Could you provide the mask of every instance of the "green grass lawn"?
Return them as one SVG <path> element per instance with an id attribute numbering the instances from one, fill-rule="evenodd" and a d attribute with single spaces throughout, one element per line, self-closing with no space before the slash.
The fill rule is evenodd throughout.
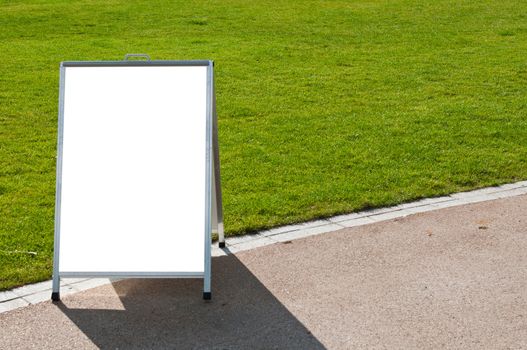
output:
<path id="1" fill-rule="evenodd" d="M 155 59 L 215 59 L 226 231 L 230 236 L 273 226 L 396 203 L 527 178 L 527 3 L 516 0 L 458 1 L 451 0 L 425 1 L 398 0 L 358 1 L 75 1 L 1 2 L 0 11 L 0 290 L 51 277 L 52 255 L 59 61 L 68 60 L 119 60 L 127 53 L 147 52 Z"/>

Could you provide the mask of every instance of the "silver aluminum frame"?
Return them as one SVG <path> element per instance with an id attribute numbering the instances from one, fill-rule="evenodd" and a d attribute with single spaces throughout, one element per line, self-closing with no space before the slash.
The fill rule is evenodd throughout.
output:
<path id="1" fill-rule="evenodd" d="M 213 205 L 212 218 L 212 233 L 218 233 L 218 244 L 220 248 L 225 248 L 225 242 L 223 220 L 222 195 L 221 187 L 220 166 L 219 146 L 218 135 L 218 126 L 216 106 L 216 97 L 214 92 L 213 95 L 213 146 L 212 144 L 214 156 L 212 177 L 213 176 L 212 207 Z"/>
<path id="2" fill-rule="evenodd" d="M 204 278 L 203 299 L 211 299 L 211 234 L 213 225 L 217 228 L 220 238 L 220 244 L 224 242 L 222 205 L 217 128 L 217 122 L 214 83 L 213 61 L 207 60 L 193 60 L 177 61 L 173 60 L 153 61 L 135 61 L 125 60 L 123 61 L 67 61 L 60 64 L 59 106 L 58 117 L 58 123 L 56 177 L 56 190 L 53 269 L 52 290 L 52 300 L 56 301 L 60 300 L 60 277 L 124 277 L 132 278 L 136 277 L 147 278 Z M 62 180 L 62 165 L 63 149 L 65 85 L 66 67 L 102 67 L 100 66 L 117 67 L 172 66 L 207 66 L 206 119 L 206 143 L 205 160 L 206 164 L 205 195 L 205 226 L 204 267 L 203 273 L 195 272 L 158 272 L 154 271 L 144 272 L 129 271 L 113 272 L 77 272 L 73 271 L 59 272 L 60 244 L 60 224 Z"/>

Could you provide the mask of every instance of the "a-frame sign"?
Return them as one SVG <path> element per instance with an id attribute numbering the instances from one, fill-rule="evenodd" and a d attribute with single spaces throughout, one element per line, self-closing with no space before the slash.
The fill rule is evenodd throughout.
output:
<path id="1" fill-rule="evenodd" d="M 203 298 L 211 299 L 211 233 L 218 232 L 220 247 L 224 245 L 222 205 L 213 65 L 213 61 L 171 61 L 129 60 L 130 54 L 122 61 L 61 62 L 60 69 L 59 111 L 53 279 L 52 300 L 60 300 L 60 277 L 177 278 L 204 278 Z"/>

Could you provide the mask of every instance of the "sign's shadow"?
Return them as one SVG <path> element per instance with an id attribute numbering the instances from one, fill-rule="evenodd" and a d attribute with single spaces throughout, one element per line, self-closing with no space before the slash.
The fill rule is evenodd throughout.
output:
<path id="1" fill-rule="evenodd" d="M 205 302 L 202 298 L 203 280 L 175 279 L 130 279 L 113 283 L 113 288 L 123 306 L 119 309 L 90 307 L 90 297 L 96 299 L 97 295 L 89 295 L 79 302 L 67 301 L 57 304 L 61 311 L 78 326 L 80 330 L 100 348 L 118 348 L 129 349 L 133 348 L 214 349 L 324 349 L 323 345 L 310 333 L 233 254 L 216 258 L 212 260 L 213 293 L 211 302 Z"/>

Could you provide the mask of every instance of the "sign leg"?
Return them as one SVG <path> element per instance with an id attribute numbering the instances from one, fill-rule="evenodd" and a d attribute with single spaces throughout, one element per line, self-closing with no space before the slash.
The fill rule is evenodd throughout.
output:
<path id="1" fill-rule="evenodd" d="M 209 248 L 208 251 L 206 249 L 204 272 L 204 280 L 203 299 L 206 300 L 210 300 L 211 298 L 211 258 L 210 249 L 211 241 L 210 232 L 207 236 L 206 241 L 206 245 L 207 243 Z"/>
<path id="2" fill-rule="evenodd" d="M 59 262 L 59 239 L 58 228 L 56 227 L 54 242 L 54 253 L 53 264 L 52 287 L 52 292 L 51 299 L 54 303 L 60 301 L 60 285 Z"/>
<path id="3" fill-rule="evenodd" d="M 216 159 L 215 152 L 216 146 L 214 140 L 217 139 L 215 129 L 215 108 L 214 87 L 212 65 L 209 65 L 208 69 L 207 88 L 208 93 L 207 100 L 208 117 L 207 124 L 207 128 L 206 183 L 206 201 L 205 224 L 205 251 L 204 274 L 204 282 L 203 299 L 207 300 L 211 300 L 211 234 L 213 230 L 214 220 L 214 197 L 215 189 L 214 191 L 215 182 L 214 178 L 216 173 L 215 168 Z"/>
<path id="4" fill-rule="evenodd" d="M 216 102 L 216 98 L 214 93 L 213 100 L 213 185 L 212 183 L 213 189 L 213 211 L 212 215 L 213 219 L 213 231 L 218 234 L 218 244 L 220 248 L 225 248 L 225 241 L 223 223 L 222 193 L 221 187 L 220 166 L 218 131 L 217 123 Z"/>
<path id="5" fill-rule="evenodd" d="M 222 200 L 221 202 L 221 191 L 218 174 L 216 171 L 218 165 L 214 164 L 213 181 L 212 188 L 213 186 L 212 195 L 212 232 L 218 234 L 218 244 L 220 248 L 225 247 L 225 241 L 223 225 Z"/>
<path id="6" fill-rule="evenodd" d="M 51 300 L 55 302 L 60 301 L 60 278 L 57 271 L 53 273 L 52 284 L 52 291 Z"/>

